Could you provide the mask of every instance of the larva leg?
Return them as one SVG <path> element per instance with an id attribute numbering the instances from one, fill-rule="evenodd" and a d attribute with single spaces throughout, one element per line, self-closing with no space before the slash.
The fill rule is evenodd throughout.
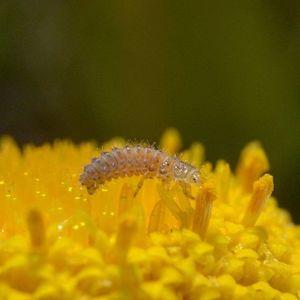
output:
<path id="1" fill-rule="evenodd" d="M 190 185 L 185 183 L 186 182 L 180 182 L 180 184 L 182 188 L 184 195 L 193 200 L 195 200 L 195 198 L 192 194 L 191 190 L 191 186 Z"/>
<path id="2" fill-rule="evenodd" d="M 146 177 L 142 176 L 138 183 L 135 191 L 133 197 L 134 198 L 137 196 L 144 183 L 145 178 Z"/>

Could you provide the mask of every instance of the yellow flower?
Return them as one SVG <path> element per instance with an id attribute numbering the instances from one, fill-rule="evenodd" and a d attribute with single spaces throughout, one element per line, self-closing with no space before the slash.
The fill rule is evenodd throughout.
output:
<path id="1" fill-rule="evenodd" d="M 80 184 L 78 179 L 84 165 L 104 150 L 110 150 L 112 146 L 125 144 L 122 138 L 113 139 L 99 149 L 92 143 L 75 145 L 67 141 L 60 141 L 39 147 L 28 145 L 21 151 L 9 137 L 3 137 L 0 146 L 0 299 L 163 299 L 298 299 L 300 295 L 300 228 L 292 223 L 288 213 L 277 206 L 277 201 L 271 196 L 273 189 L 273 177 L 265 173 L 270 166 L 261 145 L 256 142 L 246 146 L 241 155 L 236 172 L 232 171 L 226 162 L 220 160 L 213 169 L 209 162 L 204 162 L 204 147 L 197 142 L 181 154 L 181 158 L 200 168 L 202 181 L 200 185 L 191 187 L 192 199 L 187 196 L 176 182 L 164 183 L 157 179 L 146 179 L 140 191 L 136 193 L 140 178 L 136 177 L 115 179 L 104 185 L 91 197 Z M 171 129 L 164 134 L 160 146 L 172 155 L 180 150 L 181 140 L 177 130 Z"/>

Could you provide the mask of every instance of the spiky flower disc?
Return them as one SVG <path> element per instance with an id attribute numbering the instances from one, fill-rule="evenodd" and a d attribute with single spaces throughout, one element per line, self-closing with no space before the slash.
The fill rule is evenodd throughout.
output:
<path id="1" fill-rule="evenodd" d="M 201 185 L 190 187 L 195 199 L 188 198 L 179 183 L 166 184 L 155 178 L 146 179 L 138 194 L 135 193 L 140 177 L 118 178 L 106 183 L 92 196 L 81 186 L 78 179 L 84 164 L 100 153 L 93 143 L 87 143 L 76 146 L 70 142 L 62 141 L 40 147 L 27 146 L 21 151 L 10 138 L 3 137 L 0 146 L 0 202 L 1 206 L 0 229 L 0 299 L 44 299 L 244 299 L 297 299 L 300 295 L 300 228 L 292 223 L 288 213 L 277 206 L 277 201 L 271 196 L 273 189 L 273 177 L 266 173 L 270 165 L 260 144 L 251 142 L 242 152 L 236 173 L 232 171 L 226 162 L 220 160 L 213 169 L 211 164 L 203 161 L 203 145 L 196 143 L 182 153 L 179 158 L 197 167 L 201 175 Z M 178 132 L 174 129 L 165 133 L 160 146 L 171 155 L 178 151 L 181 143 Z M 122 147 L 126 143 L 121 139 L 115 139 L 102 146 L 102 151 L 109 151 L 113 146 Z"/>

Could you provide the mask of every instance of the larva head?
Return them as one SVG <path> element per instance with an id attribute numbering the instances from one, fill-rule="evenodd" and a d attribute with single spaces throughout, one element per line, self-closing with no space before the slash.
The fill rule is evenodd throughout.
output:
<path id="1" fill-rule="evenodd" d="M 186 179 L 186 183 L 187 182 L 191 184 L 200 184 L 200 175 L 198 170 L 194 167 L 192 167 L 192 168 L 188 175 Z"/>
<path id="2" fill-rule="evenodd" d="M 174 177 L 177 180 L 182 181 L 189 184 L 199 184 L 200 182 L 200 178 L 199 171 L 193 166 L 189 164 L 181 162 L 182 161 L 177 161 L 174 165 L 173 167 Z"/>

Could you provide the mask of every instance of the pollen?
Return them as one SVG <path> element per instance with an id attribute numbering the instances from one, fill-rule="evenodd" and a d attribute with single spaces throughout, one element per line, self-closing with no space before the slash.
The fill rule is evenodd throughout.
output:
<path id="1" fill-rule="evenodd" d="M 0 299 L 41 299 L 150 299 L 298 299 L 300 295 L 300 227 L 294 224 L 287 211 L 281 208 L 273 195 L 273 178 L 268 172 L 270 163 L 260 143 L 254 142 L 248 144 L 242 152 L 236 168 L 221 159 L 214 164 L 205 160 L 204 146 L 198 141 L 180 152 L 182 144 L 179 132 L 175 129 L 169 129 L 164 134 L 158 147 L 169 157 L 179 157 L 184 164 L 193 167 L 201 179 L 197 184 L 190 184 L 177 180 L 164 181 L 154 176 L 143 178 L 140 173 L 122 177 L 118 175 L 113 165 L 109 166 L 115 177 L 106 181 L 91 196 L 81 184 L 79 178 L 84 166 L 101 152 L 112 152 L 127 147 L 123 138 L 115 138 L 100 146 L 90 143 L 76 145 L 69 141 L 60 141 L 37 147 L 28 144 L 21 151 L 12 138 L 4 137 L 0 140 L 0 202 L 2 214 L 0 220 Z M 126 163 L 134 164 L 135 162 L 126 159 Z"/>

